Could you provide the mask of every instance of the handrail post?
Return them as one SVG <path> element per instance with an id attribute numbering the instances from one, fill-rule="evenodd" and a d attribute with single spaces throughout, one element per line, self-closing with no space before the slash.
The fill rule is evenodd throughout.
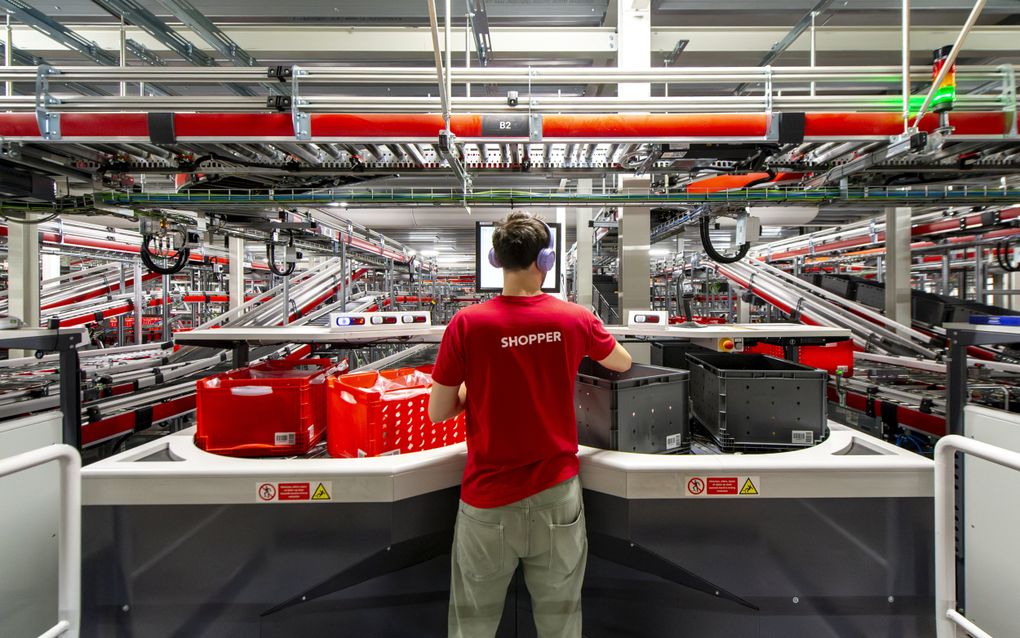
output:
<path id="1" fill-rule="evenodd" d="M 54 461 L 59 463 L 61 485 L 60 506 L 60 519 L 58 537 L 58 622 L 41 635 L 47 637 L 64 636 L 78 638 L 80 628 L 81 596 L 81 485 L 80 480 L 81 460 L 76 448 L 63 444 L 55 444 L 0 460 L 0 477 L 12 474 Z"/>
<path id="2" fill-rule="evenodd" d="M 957 611 L 956 587 L 957 583 L 956 562 L 955 463 L 957 452 L 970 455 L 998 465 L 1020 471 L 1020 453 L 1015 452 L 959 435 L 948 435 L 939 440 L 935 448 L 934 486 L 935 524 L 935 616 L 937 638 L 957 638 L 957 627 L 963 628 L 975 636 L 989 636 Z"/>

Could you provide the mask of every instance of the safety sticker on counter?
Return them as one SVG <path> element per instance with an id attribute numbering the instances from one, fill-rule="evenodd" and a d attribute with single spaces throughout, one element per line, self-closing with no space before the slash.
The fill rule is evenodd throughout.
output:
<path id="1" fill-rule="evenodd" d="M 328 502 L 332 500 L 331 494 L 333 490 L 331 481 L 318 481 L 276 482 L 260 481 L 255 484 L 256 502 L 263 503 L 288 502 Z"/>
<path id="2" fill-rule="evenodd" d="M 686 477 L 685 492 L 687 496 L 699 497 L 706 496 L 760 496 L 762 492 L 760 477 L 756 476 L 704 476 Z"/>

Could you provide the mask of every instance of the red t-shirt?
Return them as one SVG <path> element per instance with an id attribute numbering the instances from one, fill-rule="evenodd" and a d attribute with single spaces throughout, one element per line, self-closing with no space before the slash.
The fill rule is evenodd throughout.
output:
<path id="1" fill-rule="evenodd" d="M 595 315 L 582 307 L 544 294 L 530 297 L 499 296 L 487 302 L 458 311 L 445 331 L 432 379 L 441 385 L 458 386 L 465 381 L 467 389 L 466 425 L 468 454 L 460 498 L 473 507 L 490 508 L 509 504 L 535 494 L 578 474 L 576 421 L 573 402 L 574 386 L 579 364 L 585 355 L 599 361 L 610 355 L 616 343 Z"/>

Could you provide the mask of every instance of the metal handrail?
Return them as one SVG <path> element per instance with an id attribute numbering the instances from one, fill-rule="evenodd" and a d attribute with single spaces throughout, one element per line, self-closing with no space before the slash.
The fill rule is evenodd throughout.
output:
<path id="1" fill-rule="evenodd" d="M 76 448 L 62 444 L 56 444 L 20 454 L 0 461 L 0 477 L 12 474 L 54 461 L 59 461 L 61 479 L 60 522 L 58 536 L 58 622 L 39 636 L 41 638 L 54 638 L 58 636 L 78 637 L 80 628 L 81 600 L 81 485 L 80 480 L 81 460 Z"/>
<path id="2" fill-rule="evenodd" d="M 935 448 L 934 486 L 935 528 L 935 582 L 936 624 L 937 638 L 957 638 L 959 628 L 978 638 L 993 638 L 957 611 L 956 589 L 957 581 L 955 547 L 956 543 L 955 478 L 955 455 L 958 451 L 1020 472 L 1020 453 L 1015 452 L 958 435 L 949 435 L 940 439 Z"/>
<path id="3" fill-rule="evenodd" d="M 900 84 L 902 70 L 900 66 L 830 66 L 734 67 L 692 67 L 670 66 L 644 70 L 623 69 L 615 67 L 492 67 L 482 68 L 452 67 L 450 75 L 453 84 L 493 82 L 542 84 L 634 82 L 705 83 L 763 82 L 770 77 L 773 83 L 795 81 L 875 83 Z M 266 67 L 214 67 L 148 66 L 128 67 L 73 65 L 49 66 L 47 78 L 50 83 L 137 81 L 166 83 L 209 84 L 229 82 L 262 83 L 266 78 Z M 436 82 L 435 67 L 356 67 L 300 66 L 302 84 L 385 83 L 431 84 Z M 1000 78 L 1002 73 L 1001 65 L 958 65 L 956 79 L 978 81 Z M 10 67 L 0 66 L 0 81 L 34 82 L 39 67 L 19 65 Z M 911 65 L 911 73 L 924 74 L 931 72 L 931 65 Z"/>
<path id="4" fill-rule="evenodd" d="M 601 318 L 603 317 L 602 311 L 603 307 L 607 308 L 610 313 L 608 323 L 615 323 L 620 321 L 620 315 L 616 308 L 605 299 L 605 298 L 597 288 L 593 286 L 592 290 L 594 299 L 598 302 L 595 310 L 597 315 Z"/>

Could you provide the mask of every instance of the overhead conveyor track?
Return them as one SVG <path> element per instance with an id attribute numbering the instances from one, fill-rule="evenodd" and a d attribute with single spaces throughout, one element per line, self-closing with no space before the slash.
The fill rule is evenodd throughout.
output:
<path id="1" fill-rule="evenodd" d="M 457 189 L 431 188 L 409 188 L 335 189 L 316 193 L 275 191 L 271 194 L 251 191 L 191 191 L 184 193 L 97 193 L 94 201 L 121 206 L 179 206 L 185 208 L 227 207 L 239 209 L 277 205 L 323 206 L 340 200 L 357 207 L 405 205 L 430 206 L 546 206 L 572 206 L 667 205 L 772 203 L 776 204 L 833 203 L 884 205 L 925 205 L 930 206 L 981 203 L 1012 203 L 1020 199 L 1020 187 L 983 187 L 957 188 L 950 186 L 919 187 L 859 188 L 845 189 L 836 188 L 805 190 L 794 188 L 756 188 L 717 192 L 650 192 L 646 189 L 618 189 L 612 192 L 585 193 L 549 188 L 521 190 L 476 190 L 466 194 Z M 43 207 L 10 203 L 10 210 L 47 210 Z"/>

